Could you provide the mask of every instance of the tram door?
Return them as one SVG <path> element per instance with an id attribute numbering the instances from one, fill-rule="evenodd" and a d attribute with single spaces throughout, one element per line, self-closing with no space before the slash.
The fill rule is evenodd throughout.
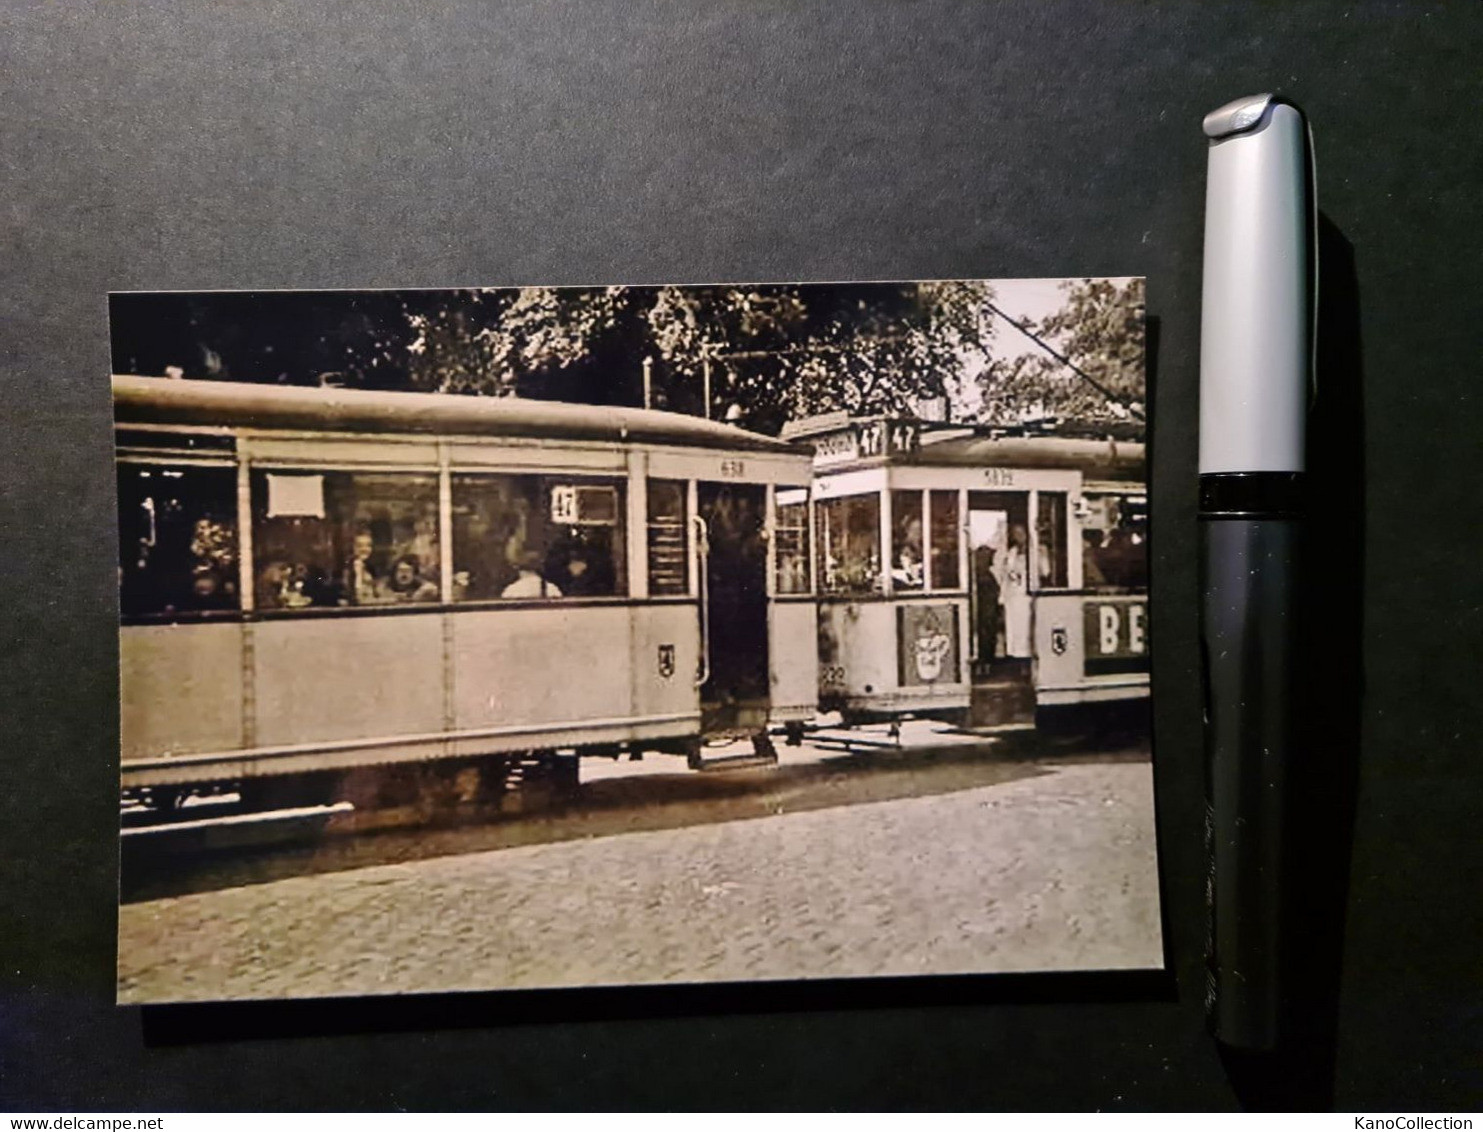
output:
<path id="1" fill-rule="evenodd" d="M 1028 494 L 1021 492 L 970 492 L 968 514 L 974 657 L 970 713 L 976 726 L 1012 724 L 1034 721 L 1034 702 L 1030 661 L 1032 653 L 1030 620 L 1028 510 Z"/>
<path id="2" fill-rule="evenodd" d="M 762 485 L 700 482 L 698 486 L 698 512 L 705 525 L 708 550 L 705 561 L 706 581 L 705 638 L 708 660 L 708 676 L 701 688 L 702 726 L 706 732 L 764 728 L 767 722 L 770 692 L 767 623 L 765 513 L 766 489 Z"/>

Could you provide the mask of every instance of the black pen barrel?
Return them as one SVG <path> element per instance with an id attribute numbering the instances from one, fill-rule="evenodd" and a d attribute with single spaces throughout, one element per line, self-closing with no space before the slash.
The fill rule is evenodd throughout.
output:
<path id="1" fill-rule="evenodd" d="M 1282 879 L 1285 840 L 1285 769 L 1296 752 L 1299 611 L 1297 601 L 1304 524 L 1294 498 L 1300 477 L 1253 477 L 1232 486 L 1229 477 L 1211 477 L 1203 487 L 1200 532 L 1202 603 L 1201 634 L 1205 703 L 1210 934 L 1209 961 L 1211 1023 L 1218 1039 L 1235 1048 L 1269 1050 L 1279 1041 L 1284 936 Z"/>

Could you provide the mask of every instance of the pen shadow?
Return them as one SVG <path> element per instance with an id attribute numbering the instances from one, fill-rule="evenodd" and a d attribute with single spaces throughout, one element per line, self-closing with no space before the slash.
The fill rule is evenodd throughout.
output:
<path id="1" fill-rule="evenodd" d="M 1286 830 L 1284 984 L 1280 1046 L 1271 1053 L 1257 1054 L 1221 1049 L 1227 1074 L 1244 1108 L 1255 1110 L 1330 1110 L 1334 1102 L 1338 1007 L 1359 766 L 1363 696 L 1363 605 L 1365 497 L 1363 382 L 1360 300 L 1353 247 L 1329 217 L 1319 214 L 1319 304 L 1317 324 L 1317 395 L 1310 418 L 1307 463 L 1312 505 L 1301 608 L 1306 624 L 1302 637 L 1307 681 L 1300 759 L 1289 769 Z"/>
<path id="2" fill-rule="evenodd" d="M 219 1041 L 265 1040 L 355 1034 L 442 1031 L 496 1026 L 537 1025 L 701 1017 L 1039 1004 L 1088 1005 L 1174 1002 L 1178 994 L 1171 971 L 1155 969 L 1132 969 L 780 981 L 583 987 L 434 993 L 286 1000 L 152 1004 L 139 1008 L 143 1043 L 156 1047 Z"/>

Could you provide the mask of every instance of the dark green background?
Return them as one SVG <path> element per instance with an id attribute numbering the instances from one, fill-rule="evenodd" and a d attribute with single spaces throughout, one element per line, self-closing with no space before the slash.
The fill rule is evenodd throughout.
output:
<path id="1" fill-rule="evenodd" d="M 1364 509 L 1364 542 L 1350 557 L 1364 596 L 1336 645 L 1364 667 L 1352 878 L 1347 897 L 1331 1085 L 1289 1099 L 1356 1109 L 1457 1108 L 1483 1105 L 1479 930 L 1479 562 L 1480 169 L 1478 135 L 1483 9 L 1474 4 L 948 3 L 356 3 L 24 4 L 1 7 L 0 507 L 3 735 L 0 750 L 0 1108 L 140 1110 L 209 1108 L 729 1107 L 1217 1108 L 1237 1104 L 1241 1066 L 1224 1067 L 1202 1028 L 1199 708 L 1195 679 L 1194 468 L 1204 147 L 1199 118 L 1227 98 L 1276 87 L 1308 109 L 1318 135 L 1320 204 L 1353 248 L 1363 365 L 1353 393 L 1364 450 L 1351 484 Z M 791 992 L 492 996 L 155 1016 L 112 1008 L 116 786 L 114 543 L 105 293 L 115 290 L 1144 274 L 1158 331 L 1154 467 L 1156 765 L 1172 979 L 1168 983 L 960 981 Z"/>

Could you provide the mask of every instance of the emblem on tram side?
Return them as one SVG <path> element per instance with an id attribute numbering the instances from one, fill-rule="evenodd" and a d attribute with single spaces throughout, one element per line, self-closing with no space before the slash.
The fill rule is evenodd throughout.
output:
<path id="1" fill-rule="evenodd" d="M 1051 637 L 1051 643 L 1052 651 L 1057 655 L 1063 655 L 1068 649 L 1068 634 L 1065 627 L 1058 626 L 1052 628 Z"/>
<path id="2" fill-rule="evenodd" d="M 660 644 L 658 648 L 658 657 L 657 666 L 659 675 L 664 679 L 669 679 L 674 675 L 676 657 L 674 644 Z"/>

